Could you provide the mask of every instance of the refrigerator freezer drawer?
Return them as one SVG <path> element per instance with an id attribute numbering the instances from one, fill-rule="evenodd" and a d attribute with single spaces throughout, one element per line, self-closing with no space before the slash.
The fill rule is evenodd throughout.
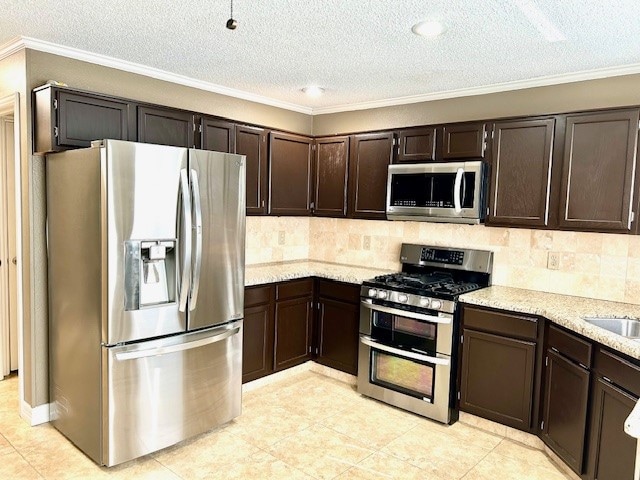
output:
<path id="1" fill-rule="evenodd" d="M 103 396 L 103 464 L 112 466 L 161 449 L 198 434 L 205 432 L 238 416 L 241 411 L 242 320 L 221 327 L 132 345 L 102 348 L 105 369 Z"/>

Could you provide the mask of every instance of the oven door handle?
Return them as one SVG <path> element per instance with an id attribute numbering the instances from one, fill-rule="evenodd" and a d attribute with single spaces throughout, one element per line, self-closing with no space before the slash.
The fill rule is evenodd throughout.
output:
<path id="1" fill-rule="evenodd" d="M 371 310 L 394 314 L 425 321 L 435 323 L 448 324 L 452 324 L 452 317 L 449 316 L 443 317 L 436 316 L 396 309 L 379 305 L 372 304 L 365 301 L 361 301 L 361 305 Z"/>
<path id="2" fill-rule="evenodd" d="M 360 341 L 364 344 L 375 349 L 400 356 L 400 357 L 409 358 L 433 364 L 448 366 L 450 365 L 450 359 L 446 358 L 439 358 L 392 347 L 379 343 L 367 336 L 360 336 Z"/>

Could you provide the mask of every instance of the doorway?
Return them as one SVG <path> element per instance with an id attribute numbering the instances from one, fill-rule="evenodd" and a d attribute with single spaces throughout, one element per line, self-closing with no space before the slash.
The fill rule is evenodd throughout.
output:
<path id="1" fill-rule="evenodd" d="M 19 99 L 18 94 L 0 98 L 0 380 L 19 370 L 21 325 L 20 290 L 21 275 L 18 270 L 20 245 L 19 182 L 19 116 L 18 103 Z"/>

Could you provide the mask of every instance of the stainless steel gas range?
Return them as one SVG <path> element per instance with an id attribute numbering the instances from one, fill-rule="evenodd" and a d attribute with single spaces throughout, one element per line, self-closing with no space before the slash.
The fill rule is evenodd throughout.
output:
<path id="1" fill-rule="evenodd" d="M 459 342 L 459 310 L 457 306 L 458 295 L 491 285 L 493 253 L 488 251 L 404 244 L 401 251 L 402 272 L 378 277 L 363 283 L 361 293 L 360 335 L 357 389 L 362 394 L 444 423 L 454 423 L 458 416 L 455 394 L 457 363 L 456 354 Z"/>

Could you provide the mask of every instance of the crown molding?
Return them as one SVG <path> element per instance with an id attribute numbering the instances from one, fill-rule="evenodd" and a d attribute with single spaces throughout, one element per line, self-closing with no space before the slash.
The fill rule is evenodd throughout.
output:
<path id="1" fill-rule="evenodd" d="M 475 87 L 452 90 L 426 94 L 398 97 L 386 99 L 324 107 L 308 107 L 278 100 L 244 91 L 227 87 L 135 63 L 122 60 L 29 37 L 20 36 L 13 39 L 0 46 L 0 60 L 26 48 L 71 58 L 125 71 L 235 98 L 246 100 L 308 115 L 318 115 L 389 107 L 471 96 L 512 91 L 627 75 L 640 74 L 640 63 L 588 70 L 564 74 L 552 75 Z"/>
<path id="2" fill-rule="evenodd" d="M 65 46 L 29 37 L 21 36 L 0 47 L 0 60 L 9 55 L 24 48 L 45 52 L 95 64 L 181 85 L 232 97 L 309 115 L 313 113 L 311 108 L 304 106 L 282 101 L 244 91 L 223 86 L 140 64 L 123 60 L 108 56 Z"/>
<path id="3" fill-rule="evenodd" d="M 312 115 L 317 115 L 404 105 L 418 103 L 462 97 L 504 92 L 584 81 L 627 75 L 640 74 L 640 63 L 627 65 L 601 68 L 570 73 L 537 77 L 530 79 L 505 82 L 483 86 L 452 90 L 420 95 L 416 95 L 364 102 L 324 107 L 313 108 Z"/>

